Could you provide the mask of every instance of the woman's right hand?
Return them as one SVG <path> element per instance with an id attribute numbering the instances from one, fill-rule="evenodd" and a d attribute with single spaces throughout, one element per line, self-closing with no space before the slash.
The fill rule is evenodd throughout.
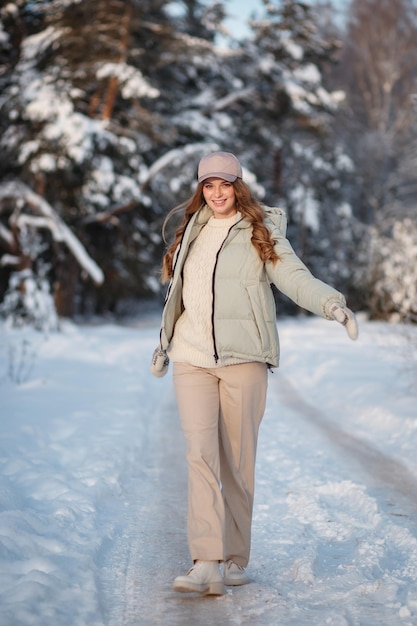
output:
<path id="1" fill-rule="evenodd" d="M 153 375 L 157 377 L 163 377 L 167 373 L 169 365 L 169 358 L 165 350 L 163 350 L 158 346 L 154 351 L 152 359 L 151 366 L 150 370 Z"/>

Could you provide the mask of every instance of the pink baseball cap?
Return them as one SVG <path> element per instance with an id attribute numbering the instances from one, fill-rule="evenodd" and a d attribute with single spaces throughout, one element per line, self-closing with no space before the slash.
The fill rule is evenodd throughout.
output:
<path id="1" fill-rule="evenodd" d="M 232 183 L 238 178 L 242 178 L 242 168 L 236 156 L 228 152 L 217 151 L 205 156 L 200 160 L 198 168 L 198 182 L 200 183 L 211 177 L 220 178 Z"/>

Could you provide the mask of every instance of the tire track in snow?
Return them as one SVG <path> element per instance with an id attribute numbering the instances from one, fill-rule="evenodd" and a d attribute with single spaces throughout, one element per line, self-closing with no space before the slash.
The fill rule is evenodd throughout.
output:
<path id="1" fill-rule="evenodd" d="M 164 601 L 169 590 L 172 576 L 171 572 L 179 558 L 186 562 L 187 550 L 185 533 L 186 475 L 184 460 L 184 445 L 172 393 L 161 397 L 161 403 L 153 408 L 143 435 L 137 458 L 136 474 L 127 479 L 125 499 L 127 503 L 123 532 L 115 541 L 104 558 L 106 574 L 102 593 L 111 600 L 107 609 L 109 626 L 126 626 L 170 623 L 164 616 L 166 606 Z"/>
<path id="2" fill-rule="evenodd" d="M 417 481 L 415 475 L 401 462 L 387 455 L 368 442 L 339 428 L 336 421 L 329 420 L 324 413 L 303 399 L 289 380 L 280 374 L 275 380 L 274 386 L 286 404 L 305 421 L 315 426 L 331 443 L 342 451 L 346 459 L 355 461 L 362 475 L 366 475 L 368 485 L 376 492 L 379 505 L 389 515 L 409 518 L 410 522 L 417 519 Z M 381 491 L 387 493 L 390 497 L 381 499 Z"/>
<path id="3" fill-rule="evenodd" d="M 289 609 L 282 623 L 288 625 L 331 624 L 341 626 L 410 626 L 417 623 L 415 580 L 417 576 L 416 482 L 412 472 L 402 463 L 361 438 L 345 431 L 327 417 L 323 411 L 302 398 L 289 381 L 280 375 L 274 376 L 270 384 L 267 438 L 262 441 L 262 450 L 267 462 L 261 465 L 261 477 L 268 483 L 276 482 L 278 489 L 269 488 L 270 499 L 266 499 L 270 528 L 265 541 L 270 544 L 273 531 L 277 537 L 271 557 L 279 556 L 277 580 Z M 277 518 L 272 499 L 282 499 L 283 493 L 288 510 Z M 271 576 L 271 565 L 267 562 L 266 569 Z"/>

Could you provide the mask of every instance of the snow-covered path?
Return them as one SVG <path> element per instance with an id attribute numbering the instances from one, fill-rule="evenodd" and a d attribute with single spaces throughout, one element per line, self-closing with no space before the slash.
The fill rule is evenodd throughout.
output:
<path id="1" fill-rule="evenodd" d="M 310 318 L 279 322 L 283 357 L 281 369 L 270 375 L 268 401 L 259 441 L 252 556 L 248 571 L 254 582 L 246 587 L 232 589 L 222 598 L 202 598 L 173 593 L 171 580 L 190 566 L 186 540 L 186 474 L 184 451 L 170 375 L 156 380 L 149 373 L 149 360 L 158 332 L 154 321 L 125 328 L 110 325 L 86 328 L 65 325 L 64 332 L 43 342 L 30 334 L 23 344 L 19 335 L 2 333 L 0 404 L 0 626 L 136 626 L 198 624 L 295 625 L 409 626 L 417 623 L 417 481 L 416 330 L 362 321 L 360 340 L 352 344 L 338 325 Z M 31 349 L 36 358 L 29 371 Z M 19 386 L 9 380 L 21 376 Z"/>

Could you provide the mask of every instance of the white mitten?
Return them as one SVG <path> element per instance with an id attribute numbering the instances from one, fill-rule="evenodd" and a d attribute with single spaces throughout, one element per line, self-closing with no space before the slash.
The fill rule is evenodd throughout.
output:
<path id="1" fill-rule="evenodd" d="M 352 340 L 356 340 L 358 336 L 358 326 L 356 318 L 353 312 L 349 308 L 342 306 L 338 304 L 333 304 L 330 309 L 330 315 L 338 322 L 345 326 L 348 335 Z"/>
<path id="2" fill-rule="evenodd" d="M 157 377 L 163 377 L 167 373 L 169 365 L 169 358 L 166 352 L 159 347 L 155 349 L 153 354 L 151 366 L 150 370 L 153 375 Z"/>

